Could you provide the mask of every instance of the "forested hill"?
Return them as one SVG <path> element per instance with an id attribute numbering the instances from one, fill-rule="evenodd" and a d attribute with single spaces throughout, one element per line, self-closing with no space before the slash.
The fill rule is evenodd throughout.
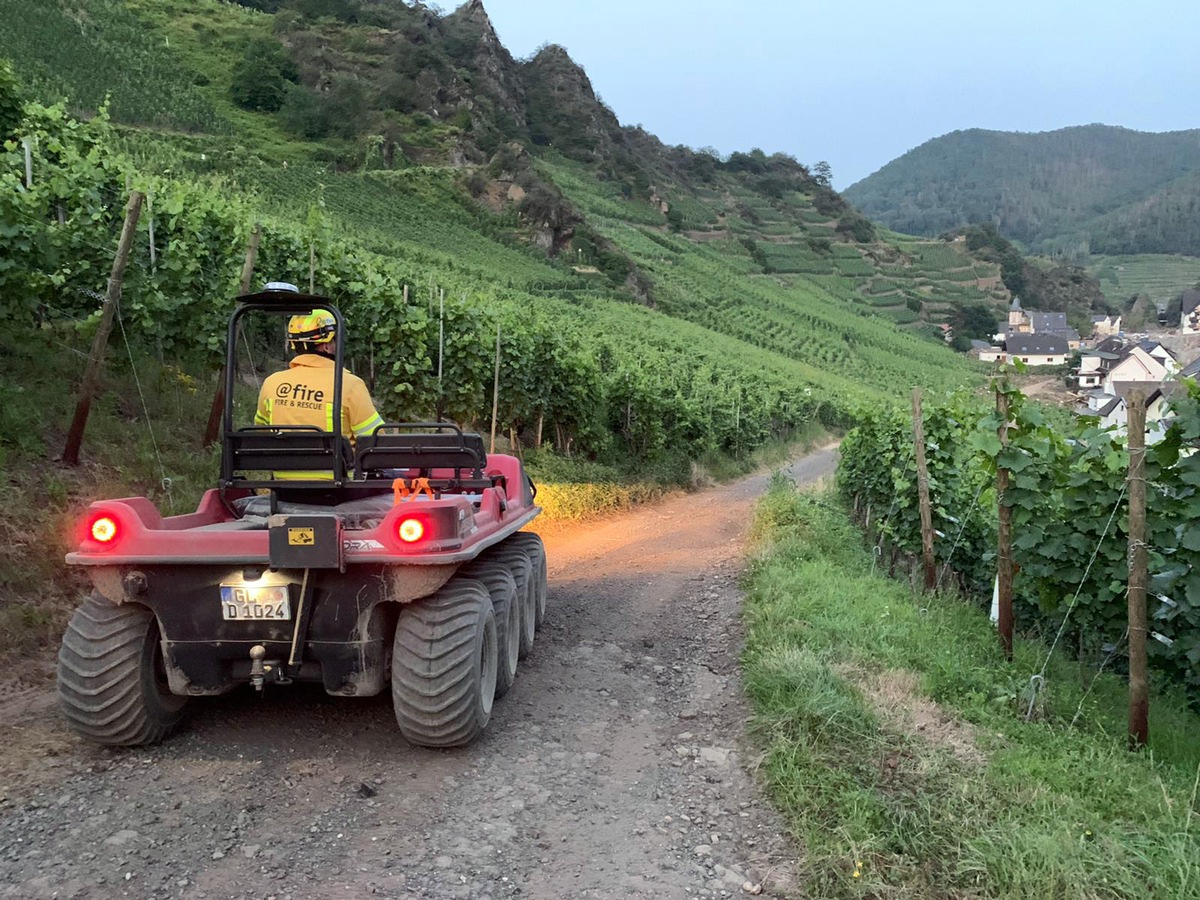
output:
<path id="1" fill-rule="evenodd" d="M 1200 255 L 1200 129 L 1156 134 L 1097 124 L 1037 133 L 1014 133 L 975 129 L 956 131 L 924 143 L 844 191 L 846 198 L 873 219 L 905 233 L 932 235 L 970 223 L 994 222 L 1002 234 L 1040 253 L 1089 251 L 1098 254 L 1170 253 Z"/>

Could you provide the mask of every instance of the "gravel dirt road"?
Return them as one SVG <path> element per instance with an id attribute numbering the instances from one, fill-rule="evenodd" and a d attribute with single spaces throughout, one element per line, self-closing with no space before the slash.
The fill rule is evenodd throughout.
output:
<path id="1" fill-rule="evenodd" d="M 756 476 L 719 489 L 673 498 L 607 521 L 546 534 L 551 584 L 547 617 L 535 646 L 480 742 L 459 751 L 437 752 L 412 748 L 398 734 L 387 697 L 349 702 L 303 688 L 274 689 L 261 699 L 248 690 L 195 704 L 184 729 L 160 747 L 116 752 L 84 745 L 63 729 L 47 678 L 9 682 L 0 689 L 0 893 L 5 898 L 425 898 L 679 898 L 802 895 L 792 876 L 793 849 L 755 779 L 745 728 L 748 711 L 738 682 L 740 575 L 747 523 L 768 477 Z M 789 472 L 800 483 L 832 474 L 834 451 L 824 449 L 799 460 Z"/>

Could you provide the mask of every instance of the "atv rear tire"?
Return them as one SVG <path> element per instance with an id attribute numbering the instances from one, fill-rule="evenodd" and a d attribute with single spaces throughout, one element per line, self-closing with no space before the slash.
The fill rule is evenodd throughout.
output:
<path id="1" fill-rule="evenodd" d="M 516 677 L 520 649 L 521 605 L 513 575 L 501 562 L 487 559 L 470 562 L 459 569 L 458 576 L 478 580 L 488 588 L 493 604 L 499 650 L 495 694 L 496 699 L 503 697 L 510 689 Z"/>
<path id="2" fill-rule="evenodd" d="M 58 669 L 58 699 L 71 728 L 90 742 L 114 746 L 134 746 L 160 742 L 174 729 L 182 717 L 187 698 L 172 694 L 168 688 L 157 619 L 147 608 L 134 604 L 114 605 L 95 592 L 75 612 L 68 625 L 59 654 Z"/>
<path id="3" fill-rule="evenodd" d="M 544 620 L 546 610 L 548 579 L 546 554 L 542 538 L 531 532 L 519 532 L 510 538 L 511 542 L 525 550 L 531 561 L 533 592 L 535 596 L 536 626 L 540 628 Z"/>
<path id="4" fill-rule="evenodd" d="M 392 665 L 392 689 L 395 714 L 401 732 L 411 744 L 428 747 L 450 747 L 468 744 L 481 733 L 489 721 L 497 682 L 498 645 L 493 604 L 487 587 L 478 581 L 456 577 L 431 596 L 403 605 L 395 630 Z"/>
<path id="5" fill-rule="evenodd" d="M 521 547 L 508 540 L 487 552 L 486 559 L 499 561 L 513 574 L 520 603 L 520 641 L 519 658 L 523 660 L 528 657 L 533 648 L 536 635 L 537 620 L 536 615 L 535 573 L 529 554 Z"/>

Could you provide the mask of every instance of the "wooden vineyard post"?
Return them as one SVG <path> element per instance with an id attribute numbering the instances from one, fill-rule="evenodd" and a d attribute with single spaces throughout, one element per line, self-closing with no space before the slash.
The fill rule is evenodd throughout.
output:
<path id="1" fill-rule="evenodd" d="M 145 198 L 143 193 L 135 191 L 130 194 L 125 213 L 125 218 L 116 256 L 108 282 L 105 301 L 100 322 L 93 343 L 81 385 L 73 419 L 69 429 L 62 458 L 67 465 L 76 466 L 79 462 L 79 453 L 92 402 L 97 389 L 107 344 L 120 298 L 123 277 L 140 213 Z"/>
<path id="2" fill-rule="evenodd" d="M 1013 652 L 1013 622 L 1012 591 L 1013 571 L 1012 548 L 1012 508 L 1006 505 L 1005 497 L 1009 484 L 1009 471 L 1003 467 L 997 466 L 997 490 L 999 523 L 997 556 L 998 570 L 998 629 L 1002 648 L 1006 659 L 1011 661 Z M 997 390 L 998 436 L 1002 450 L 1008 446 L 1009 396 L 1001 390 Z"/>
<path id="3" fill-rule="evenodd" d="M 501 345 L 501 328 L 498 323 L 497 328 L 495 359 L 494 382 L 490 446 L 489 453 L 494 454 L 497 426 L 500 377 Z"/>
<path id="4" fill-rule="evenodd" d="M 203 438 L 203 447 L 210 447 L 218 437 L 225 399 L 225 370 L 223 365 L 219 372 L 217 387 Z M 249 293 L 261 237 L 261 223 L 255 223 L 249 240 L 239 284 L 239 294 L 244 295 Z"/>
<path id="5" fill-rule="evenodd" d="M 914 439 L 914 449 L 916 462 L 924 568 L 925 576 L 924 580 L 925 590 L 930 591 L 936 587 L 936 564 L 934 554 L 932 517 L 929 490 L 929 478 L 926 460 L 920 388 L 914 388 L 912 396 Z"/>
<path id="6" fill-rule="evenodd" d="M 435 421 L 442 422 L 444 393 L 443 378 L 445 339 L 445 290 L 440 289 L 438 336 L 438 363 L 437 376 L 438 392 L 435 410 Z"/>
<path id="7" fill-rule="evenodd" d="M 1147 573 L 1145 455 L 1145 399 L 1142 391 L 1132 391 L 1127 398 L 1129 463 L 1128 478 L 1129 513 L 1128 534 L 1129 575 L 1128 586 L 1129 692 L 1128 738 L 1130 749 L 1137 750 L 1146 745 L 1148 736 L 1147 617 L 1146 592 Z"/>

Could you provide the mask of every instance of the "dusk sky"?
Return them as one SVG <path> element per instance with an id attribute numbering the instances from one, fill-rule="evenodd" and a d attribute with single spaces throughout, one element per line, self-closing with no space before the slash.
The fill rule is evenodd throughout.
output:
<path id="1" fill-rule="evenodd" d="M 1148 131 L 1200 128 L 1200 52 L 1200 4 L 1195 0 L 1006 2 L 985 4 L 945 0 L 825 2 L 678 0 L 483 0 L 501 39 L 516 57 L 529 56 L 542 42 L 561 43 L 586 70 L 596 90 L 625 124 L 641 124 L 669 144 L 712 146 L 725 153 L 753 148 L 790 153 L 808 165 L 824 158 L 832 165 L 835 186 L 841 190 L 931 137 L 970 127 L 1033 132 L 1097 122 Z"/>

